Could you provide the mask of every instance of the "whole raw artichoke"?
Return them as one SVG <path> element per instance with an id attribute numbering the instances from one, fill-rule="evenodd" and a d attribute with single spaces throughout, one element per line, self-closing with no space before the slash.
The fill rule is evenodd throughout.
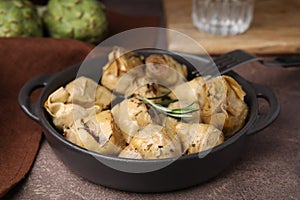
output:
<path id="1" fill-rule="evenodd" d="M 0 0 L 0 37 L 14 37 L 21 36 L 19 37 L 34 36 L 42 36 L 43 32 L 41 20 L 38 15 L 37 10 L 31 2 L 27 0 Z"/>
<path id="2" fill-rule="evenodd" d="M 71 38 L 81 40 L 90 43 L 97 43 L 104 39 L 107 32 L 107 21 L 105 9 L 104 5 L 100 2 L 96 0 L 70 0 L 66 1 L 56 0 L 50 0 L 47 5 L 47 10 L 44 15 L 43 19 L 47 29 L 50 36 L 56 38 Z"/>

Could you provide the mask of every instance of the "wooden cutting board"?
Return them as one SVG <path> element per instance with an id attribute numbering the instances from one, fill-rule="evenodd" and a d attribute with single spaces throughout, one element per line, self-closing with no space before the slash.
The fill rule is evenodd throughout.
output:
<path id="1" fill-rule="evenodd" d="M 300 0 L 255 0 L 254 18 L 250 28 L 244 34 L 232 36 L 215 36 L 199 30 L 194 27 L 191 16 L 192 4 L 192 0 L 164 0 L 164 9 L 166 21 L 166 27 L 173 30 L 178 31 L 187 35 L 197 41 L 210 54 L 222 54 L 235 49 L 242 49 L 251 53 L 264 55 L 267 54 L 289 54 L 300 53 Z M 169 48 L 170 50 L 183 51 L 190 53 L 195 53 L 191 45 L 178 39 L 172 35 L 168 35 Z"/>

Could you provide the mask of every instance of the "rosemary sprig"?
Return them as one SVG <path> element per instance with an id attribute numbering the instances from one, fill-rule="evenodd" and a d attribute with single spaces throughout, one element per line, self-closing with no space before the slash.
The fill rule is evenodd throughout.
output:
<path id="1" fill-rule="evenodd" d="M 170 91 L 168 92 L 155 97 L 152 97 L 146 98 L 150 100 L 154 99 L 158 99 L 163 98 L 167 96 L 172 92 Z"/>
<path id="2" fill-rule="evenodd" d="M 176 102 L 179 100 L 165 100 L 158 102 L 154 102 L 150 100 L 153 99 L 157 99 L 165 97 L 169 94 L 171 93 L 169 92 L 156 97 L 148 98 L 141 96 L 139 96 L 140 99 L 154 108 L 159 112 L 171 117 L 180 118 L 185 118 L 192 117 L 192 115 L 191 113 L 198 111 L 198 109 L 191 106 L 195 103 L 192 103 L 189 105 L 182 108 L 168 108 L 161 105 L 167 105 L 174 102 Z"/>
<path id="3" fill-rule="evenodd" d="M 150 105 L 157 110 L 161 112 L 165 112 L 169 113 L 167 112 L 172 112 L 172 109 L 164 107 L 153 102 L 147 98 L 143 97 L 140 96 L 141 100 L 142 100 Z"/>
<path id="4" fill-rule="evenodd" d="M 168 104 L 173 103 L 179 101 L 176 99 L 174 100 L 166 100 L 158 102 L 155 102 L 155 104 L 164 105 L 170 105 Z M 149 98 L 148 97 L 148 99 L 149 99 Z"/>

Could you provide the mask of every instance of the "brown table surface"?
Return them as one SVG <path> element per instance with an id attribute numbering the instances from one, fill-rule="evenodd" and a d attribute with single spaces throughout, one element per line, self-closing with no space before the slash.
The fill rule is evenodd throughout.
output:
<path id="1" fill-rule="evenodd" d="M 148 194 L 130 193 L 111 189 L 91 183 L 84 179 L 72 173 L 55 155 L 44 138 L 32 169 L 27 177 L 8 194 L 7 199 L 29 199 L 33 200 L 48 199 L 299 199 L 300 195 L 300 108 L 299 104 L 300 96 L 300 68 L 295 68 L 285 69 L 278 67 L 267 67 L 256 63 L 246 65 L 236 71 L 248 80 L 271 87 L 277 94 L 281 103 L 281 113 L 275 122 L 270 126 L 259 133 L 250 137 L 245 149 L 239 160 L 217 177 L 203 184 L 187 189 L 168 193 Z"/>

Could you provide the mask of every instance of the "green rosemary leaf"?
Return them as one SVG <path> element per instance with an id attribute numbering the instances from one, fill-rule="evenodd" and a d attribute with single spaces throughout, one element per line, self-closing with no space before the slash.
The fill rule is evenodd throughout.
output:
<path id="1" fill-rule="evenodd" d="M 169 108 L 161 106 L 163 105 L 167 105 L 170 103 L 178 101 L 179 100 L 166 100 L 159 102 L 154 102 L 150 100 L 150 98 L 139 96 L 139 99 L 143 100 L 143 101 L 151 106 L 157 110 L 157 111 L 162 113 L 168 116 L 178 118 L 185 118 L 192 117 L 192 112 L 198 111 L 198 109 L 191 106 L 195 103 L 192 103 L 189 105 L 185 107 L 181 108 Z M 157 98 L 153 98 L 151 99 L 155 99 Z"/>
<path id="2" fill-rule="evenodd" d="M 142 101 L 143 100 L 149 104 L 153 107 L 157 109 L 158 111 L 167 112 L 172 112 L 172 109 L 167 108 L 159 105 L 157 105 L 150 100 L 146 98 L 142 97 Z"/>
<path id="3" fill-rule="evenodd" d="M 190 114 L 181 114 L 167 113 L 163 113 L 165 114 L 172 117 L 179 118 L 189 118 L 193 116 Z"/>
<path id="4" fill-rule="evenodd" d="M 194 102 L 190 104 L 189 105 L 182 108 L 173 108 L 172 110 L 174 111 L 186 109 L 193 108 L 192 106 L 194 103 Z"/>
<path id="5" fill-rule="evenodd" d="M 181 114 L 185 114 L 195 112 L 199 110 L 195 108 L 191 109 L 186 109 L 178 110 L 174 111 L 173 109 L 172 113 Z"/>
<path id="6" fill-rule="evenodd" d="M 150 100 L 153 99 L 158 99 L 163 98 L 167 96 L 172 92 L 170 91 L 168 92 L 158 96 L 154 97 L 146 98 Z"/>
<path id="7" fill-rule="evenodd" d="M 155 102 L 155 104 L 163 105 L 167 105 L 171 103 L 173 103 L 179 101 L 176 99 L 174 100 L 166 100 L 159 102 Z"/>

